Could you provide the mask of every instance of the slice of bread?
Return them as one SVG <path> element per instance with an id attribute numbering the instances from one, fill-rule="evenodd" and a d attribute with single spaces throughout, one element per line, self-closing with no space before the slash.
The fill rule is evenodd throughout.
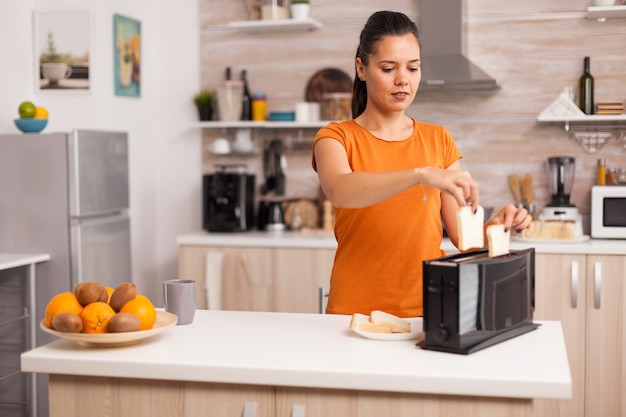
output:
<path id="1" fill-rule="evenodd" d="M 354 313 L 352 317 L 350 324 L 350 329 L 355 330 L 374 333 L 392 333 L 392 326 L 380 325 L 375 324 L 370 321 L 370 316 L 365 315 L 360 313 Z"/>
<path id="2" fill-rule="evenodd" d="M 508 254 L 510 249 L 510 230 L 505 232 L 505 226 L 502 224 L 498 224 L 494 225 L 487 226 L 486 232 L 488 240 L 488 247 L 489 257 L 493 257 Z"/>
<path id="3" fill-rule="evenodd" d="M 396 316 L 395 315 L 378 310 L 371 311 L 370 320 L 373 324 L 383 326 L 387 326 L 391 328 L 393 332 L 404 333 L 409 333 L 411 329 L 411 325 L 409 321 Z"/>
<path id="4" fill-rule="evenodd" d="M 484 210 L 482 206 L 477 207 L 476 213 L 472 213 L 472 206 L 463 206 L 458 209 L 457 214 L 458 247 L 459 250 L 464 251 L 474 248 L 484 248 L 484 233 L 483 229 L 484 221 Z"/>

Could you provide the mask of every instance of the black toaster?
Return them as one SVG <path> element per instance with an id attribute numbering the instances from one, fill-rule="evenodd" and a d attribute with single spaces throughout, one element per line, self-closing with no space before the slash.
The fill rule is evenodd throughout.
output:
<path id="1" fill-rule="evenodd" d="M 530 248 L 495 257 L 489 257 L 487 250 L 456 254 L 425 261 L 423 265 L 423 305 L 424 311 L 423 322 L 425 338 L 418 344 L 423 348 L 454 353 L 468 354 L 535 329 L 540 325 L 533 323 L 535 270 L 534 263 L 535 248 Z"/>

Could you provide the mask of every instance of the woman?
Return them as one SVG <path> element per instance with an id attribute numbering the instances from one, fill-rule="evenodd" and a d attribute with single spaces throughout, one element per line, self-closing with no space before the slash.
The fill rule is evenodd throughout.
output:
<path id="1" fill-rule="evenodd" d="M 337 314 L 369 313 L 376 308 L 402 317 L 422 316 L 422 261 L 445 255 L 440 248 L 442 237 L 442 218 L 452 242 L 457 245 L 456 211 L 461 205 L 471 205 L 474 211 L 479 204 L 479 187 L 468 172 L 462 170 L 459 161 L 462 156 L 448 131 L 443 127 L 419 122 L 407 116 L 404 112 L 414 99 L 421 79 L 420 64 L 420 47 L 417 27 L 405 14 L 382 11 L 372 14 L 362 31 L 356 55 L 352 108 L 353 120 L 329 124 L 317 133 L 313 147 L 313 168 L 317 171 L 323 191 L 335 208 L 335 233 L 338 243 L 332 274 L 327 312 Z M 526 210 L 507 205 L 485 224 L 503 224 L 515 234 L 531 226 L 531 219 Z"/>

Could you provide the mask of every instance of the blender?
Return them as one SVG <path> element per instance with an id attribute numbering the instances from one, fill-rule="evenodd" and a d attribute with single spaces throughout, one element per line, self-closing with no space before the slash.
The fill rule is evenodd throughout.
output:
<path id="1" fill-rule="evenodd" d="M 570 203 L 570 197 L 573 184 L 575 169 L 575 158 L 566 156 L 556 156 L 548 158 L 545 166 L 548 188 L 551 199 L 550 204 L 544 207 L 543 211 L 539 216 L 539 220 L 572 221 L 576 223 L 574 236 L 582 236 L 582 217 L 576 207 Z"/>

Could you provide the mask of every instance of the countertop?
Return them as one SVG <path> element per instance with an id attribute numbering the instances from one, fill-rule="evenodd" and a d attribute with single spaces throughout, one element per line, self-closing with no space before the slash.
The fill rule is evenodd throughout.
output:
<path id="1" fill-rule="evenodd" d="M 217 233 L 201 231 L 177 236 L 176 240 L 177 246 L 206 246 L 239 247 L 295 248 L 328 249 L 336 249 L 337 243 L 332 232 L 318 231 L 291 231 L 273 232 L 253 231 L 234 233 Z M 555 254 L 587 254 L 610 255 L 626 255 L 626 240 L 591 239 L 581 242 L 576 240 L 566 241 L 549 240 L 541 241 L 530 240 L 526 242 L 512 236 L 511 249 L 516 250 L 534 247 L 536 253 Z M 458 252 L 448 238 L 444 238 L 441 247 L 448 253 Z"/>
<path id="2" fill-rule="evenodd" d="M 560 322 L 545 321 L 538 329 L 469 355 L 462 355 L 424 350 L 415 346 L 416 340 L 400 341 L 381 341 L 362 338 L 349 330 L 350 316 L 309 314 L 198 310 L 192 324 L 172 327 L 136 345 L 119 348 L 103 348 L 83 347 L 75 341 L 63 339 L 21 354 L 21 370 L 26 372 L 225 383 L 398 392 L 524 398 L 570 398 L 572 386 L 564 339 Z M 421 319 L 410 319 L 418 326 Z"/>
<path id="3" fill-rule="evenodd" d="M 50 255 L 46 254 L 14 254 L 0 253 L 0 270 L 4 270 L 28 265 L 46 261 L 50 260 Z"/>

